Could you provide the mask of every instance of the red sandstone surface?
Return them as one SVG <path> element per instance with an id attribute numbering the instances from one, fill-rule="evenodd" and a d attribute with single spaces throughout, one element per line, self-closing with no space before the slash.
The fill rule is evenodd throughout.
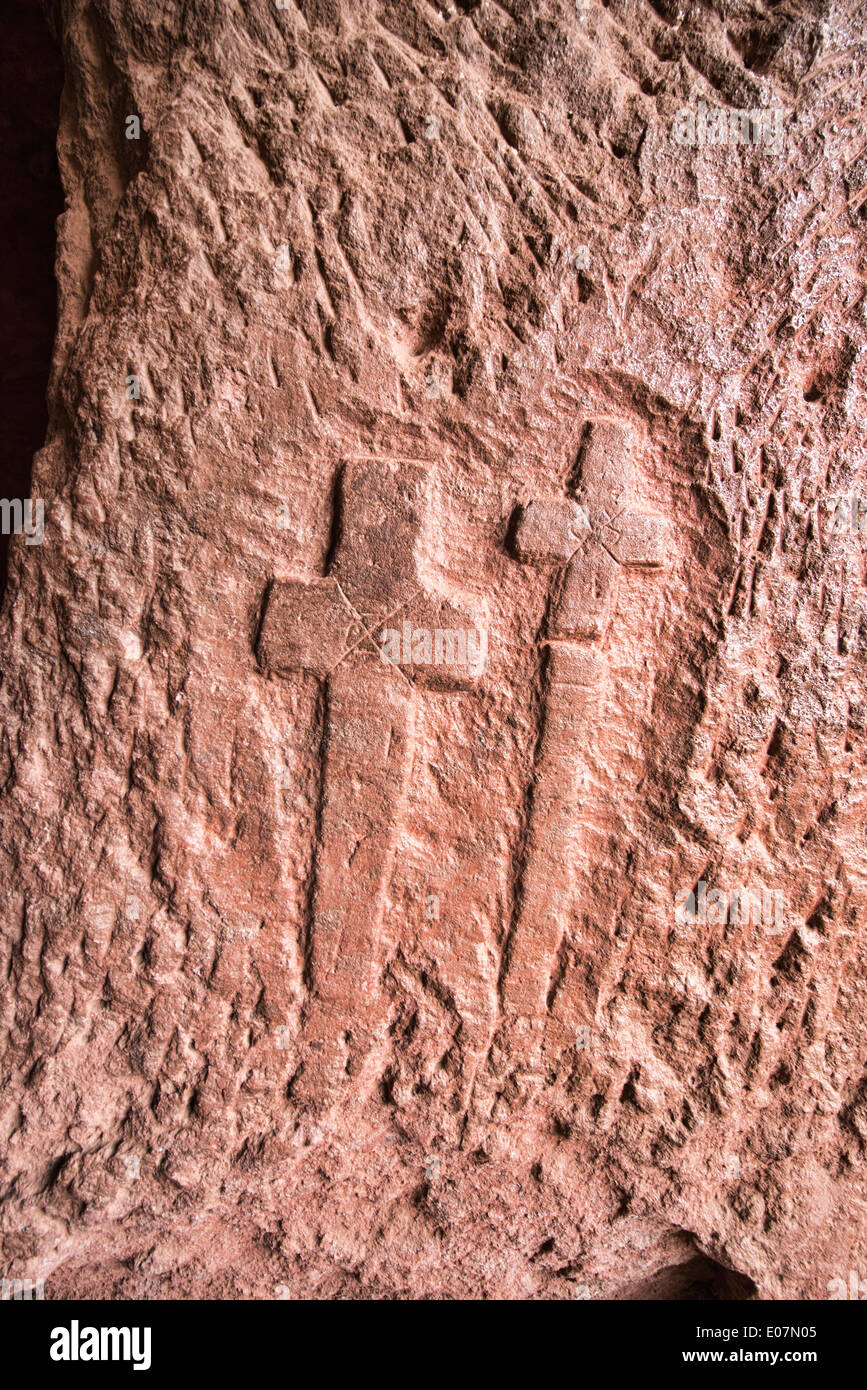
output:
<path id="1" fill-rule="evenodd" d="M 0 1224 L 4 1275 L 44 1280 L 49 1298 L 822 1298 L 867 1261 L 867 1031 L 865 669 L 867 66 L 863 3 L 642 0 L 283 0 L 58 0 L 48 8 L 66 70 L 57 146 L 67 205 L 57 225 L 58 328 L 49 388 L 50 426 L 30 486 L 46 510 L 42 544 L 14 537 L 0 629 L 0 1057 Z"/>

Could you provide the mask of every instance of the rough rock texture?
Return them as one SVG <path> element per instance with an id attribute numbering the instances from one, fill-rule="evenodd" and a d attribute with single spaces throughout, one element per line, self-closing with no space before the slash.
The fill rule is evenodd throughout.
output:
<path id="1" fill-rule="evenodd" d="M 865 485 L 865 7 L 854 3 L 340 0 L 60 0 L 51 12 L 67 66 L 58 145 L 68 207 L 58 225 L 59 324 L 50 389 L 50 431 L 32 485 L 47 506 L 44 544 L 15 542 L 2 626 L 2 1224 L 5 1273 L 46 1279 L 48 1297 L 827 1297 L 828 1283 L 867 1261 L 867 1011 L 865 1007 L 865 572 L 857 499 Z M 679 110 L 781 108 L 781 142 L 688 145 L 675 138 Z M 710 909 L 741 886 L 778 895 L 773 922 Z M 486 639 L 448 659 L 424 648 L 439 632 Z M 683 914 L 684 895 L 701 882 L 710 910 Z"/>

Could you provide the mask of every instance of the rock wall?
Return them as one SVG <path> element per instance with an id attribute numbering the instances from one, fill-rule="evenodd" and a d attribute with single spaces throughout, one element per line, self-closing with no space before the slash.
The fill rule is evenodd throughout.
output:
<path id="1" fill-rule="evenodd" d="M 856 3 L 427 0 L 57 0 L 50 11 L 67 69 L 58 143 L 67 206 L 58 224 L 59 321 L 49 393 L 50 425 L 32 487 L 46 507 L 42 545 L 15 538 L 0 640 L 2 949 L 0 1217 L 6 1273 L 45 1279 L 48 1296 L 213 1297 L 820 1298 L 866 1260 L 867 1018 L 865 1011 L 865 582 L 860 493 L 865 488 L 865 7 Z"/>

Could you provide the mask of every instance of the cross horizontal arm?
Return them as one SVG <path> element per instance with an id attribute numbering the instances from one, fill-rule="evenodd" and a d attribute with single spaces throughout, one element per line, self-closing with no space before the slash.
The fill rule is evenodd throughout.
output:
<path id="1" fill-rule="evenodd" d="M 623 566 L 662 567 L 666 562 L 668 550 L 668 528 L 664 519 L 652 514 L 629 512 L 619 517 L 600 533 L 600 539 Z"/>
<path id="2" fill-rule="evenodd" d="M 590 522 L 583 507 L 571 498 L 552 498 L 531 501 L 520 509 L 514 531 L 514 548 L 519 558 L 526 563 L 567 562 L 590 530 Z"/>
<path id="3" fill-rule="evenodd" d="M 303 670 L 323 678 L 335 667 L 350 645 L 353 616 L 333 578 L 320 578 L 307 581 L 275 581 L 270 590 L 258 640 L 257 654 L 261 667 L 280 675 Z"/>

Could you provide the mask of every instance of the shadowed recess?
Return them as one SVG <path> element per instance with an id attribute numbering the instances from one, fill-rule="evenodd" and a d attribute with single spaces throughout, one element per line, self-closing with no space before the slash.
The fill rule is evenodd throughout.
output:
<path id="1" fill-rule="evenodd" d="M 63 70 L 59 49 L 50 32 L 40 5 L 30 0 L 8 0 L 4 8 L 4 41 L 0 51 L 0 187 L 0 240 L 3 250 L 0 281 L 0 450 L 0 498 L 29 498 L 33 456 L 45 442 L 47 423 L 46 389 L 57 317 L 57 303 L 54 268 L 56 219 L 63 210 L 63 196 L 55 150 Z M 0 534 L 0 599 L 6 592 L 10 536 Z"/>

